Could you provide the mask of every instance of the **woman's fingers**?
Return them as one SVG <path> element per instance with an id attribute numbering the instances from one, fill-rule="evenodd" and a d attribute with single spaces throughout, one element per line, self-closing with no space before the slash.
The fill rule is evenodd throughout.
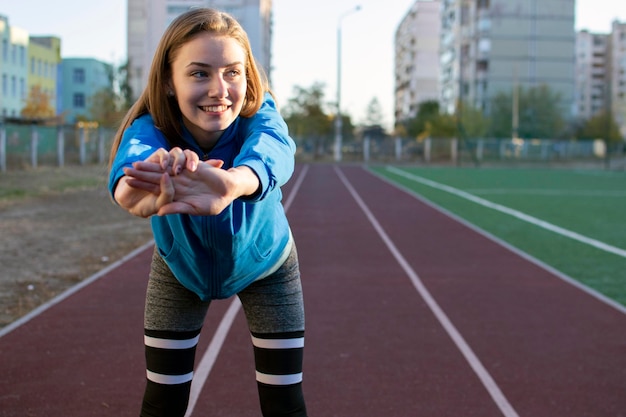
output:
<path id="1" fill-rule="evenodd" d="M 146 168 L 145 163 L 138 163 L 132 168 L 124 168 L 124 172 L 126 176 L 135 180 L 157 185 L 161 182 L 161 177 L 164 173 L 159 170 L 144 169 Z"/>
<path id="2" fill-rule="evenodd" d="M 131 177 L 128 177 L 127 184 L 131 187 L 137 190 L 141 190 L 146 191 L 157 196 L 160 192 L 160 184 L 155 184 L 143 181 L 138 180 Z"/>
<path id="3" fill-rule="evenodd" d="M 208 159 L 210 160 L 206 160 L 205 163 L 214 167 L 215 168 L 220 168 L 224 165 L 224 161 L 223 160 L 215 159 Z"/>
<path id="4" fill-rule="evenodd" d="M 170 172 L 174 175 L 178 175 L 185 168 L 186 164 L 186 155 L 184 151 L 179 147 L 174 147 L 169 151 L 170 157 L 170 163 L 172 171 Z"/>
<path id="5" fill-rule="evenodd" d="M 185 168 L 191 172 L 195 172 L 197 168 L 199 161 L 199 156 L 194 152 L 190 150 L 185 150 L 184 153 L 186 161 L 186 163 Z"/>
<path id="6" fill-rule="evenodd" d="M 161 171 L 165 171 L 170 163 L 170 154 L 164 148 L 160 148 L 147 158 L 144 162 L 148 162 L 153 163 L 160 167 Z"/>
<path id="7" fill-rule="evenodd" d="M 174 186 L 169 175 L 167 174 L 162 174 L 160 182 L 160 193 L 157 198 L 156 203 L 156 207 L 157 211 L 162 207 L 169 203 L 173 202 L 175 193 Z"/>

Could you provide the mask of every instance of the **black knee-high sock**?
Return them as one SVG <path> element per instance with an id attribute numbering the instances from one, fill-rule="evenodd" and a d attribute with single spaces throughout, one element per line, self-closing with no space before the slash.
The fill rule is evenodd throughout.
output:
<path id="1" fill-rule="evenodd" d="M 183 417 L 187 408 L 191 385 L 196 347 L 200 330 L 188 332 L 178 332 L 145 330 L 145 350 L 147 370 L 147 382 L 142 405 L 141 417 Z"/>
<path id="2" fill-rule="evenodd" d="M 268 334 L 252 333 L 258 389 L 262 412 L 264 417 L 306 417 L 306 409 L 302 389 L 302 370 L 304 339 L 304 332 L 291 332 L 287 333 L 274 333 Z"/>

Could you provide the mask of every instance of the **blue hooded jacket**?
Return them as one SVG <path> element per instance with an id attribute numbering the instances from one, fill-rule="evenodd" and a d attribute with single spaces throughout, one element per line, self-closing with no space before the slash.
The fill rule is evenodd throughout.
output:
<path id="1" fill-rule="evenodd" d="M 287 219 L 281 202 L 282 198 L 280 187 L 286 183 L 293 173 L 295 144 L 289 135 L 287 126 L 277 110 L 271 95 L 266 94 L 262 107 L 255 115 L 249 118 L 238 117 L 224 132 L 212 150 L 206 156 L 185 128 L 184 139 L 189 149 L 194 151 L 203 159 L 219 159 L 224 161 L 223 169 L 244 165 L 250 167 L 258 176 L 260 183 L 260 191 L 250 199 L 236 199 L 218 216 L 201 216 L 178 214 L 151 217 L 151 224 L 157 248 L 177 279 L 204 300 L 230 297 L 243 289 L 255 280 L 269 274 L 284 257 L 291 244 L 291 236 Z M 171 149 L 162 131 L 155 128 L 151 115 L 143 115 L 134 121 L 124 133 L 109 176 L 109 190 L 112 195 L 119 180 L 124 175 L 123 168 L 131 166 L 133 162 L 144 160 L 159 148 Z"/>

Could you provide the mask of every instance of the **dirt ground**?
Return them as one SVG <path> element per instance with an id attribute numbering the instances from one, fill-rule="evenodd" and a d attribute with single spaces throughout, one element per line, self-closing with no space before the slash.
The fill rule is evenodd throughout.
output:
<path id="1" fill-rule="evenodd" d="M 46 167 L 0 173 L 0 329 L 60 293 L 149 241 L 152 237 L 148 220 L 135 217 L 112 204 L 106 188 L 106 167 L 97 165 L 58 168 Z"/>

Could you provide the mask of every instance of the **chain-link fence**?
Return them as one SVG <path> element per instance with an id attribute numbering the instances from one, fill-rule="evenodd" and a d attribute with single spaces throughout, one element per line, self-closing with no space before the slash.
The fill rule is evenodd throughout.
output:
<path id="1" fill-rule="evenodd" d="M 624 142 L 608 145 L 602 139 L 571 141 L 547 139 L 466 139 L 462 140 L 429 138 L 420 141 L 401 137 L 373 139 L 366 138 L 345 143 L 342 147 L 341 162 L 350 162 L 440 164 L 472 165 L 493 164 L 582 164 L 604 168 L 626 170 L 626 146 Z M 106 162 L 115 131 L 111 129 L 99 128 L 90 125 L 52 126 L 1 124 L 0 129 L 0 171 L 30 168 L 35 168 L 40 165 L 54 166 L 77 165 Z M 333 138 L 300 139 L 295 137 L 298 146 L 297 157 L 305 161 L 334 161 Z"/>
<path id="2" fill-rule="evenodd" d="M 421 141 L 399 137 L 371 140 L 366 138 L 343 145 L 341 161 L 348 162 L 399 163 L 471 165 L 493 164 L 512 165 L 528 164 L 543 165 L 576 164 L 602 168 L 626 170 L 626 144 L 622 142 L 609 145 L 601 139 L 593 140 L 517 139 L 447 139 L 427 138 Z M 298 157 L 302 160 L 333 160 L 332 139 L 316 141 L 328 145 L 320 149 L 309 145 L 296 137 L 298 145 Z M 310 151 L 316 149 L 315 153 Z"/>
<path id="3" fill-rule="evenodd" d="M 12 124 L 1 124 L 0 129 L 0 171 L 30 168 L 35 168 L 40 165 L 54 166 L 79 165 L 94 163 L 103 163 L 107 160 L 114 133 L 112 129 L 97 128 L 92 125 L 49 126 Z"/>

